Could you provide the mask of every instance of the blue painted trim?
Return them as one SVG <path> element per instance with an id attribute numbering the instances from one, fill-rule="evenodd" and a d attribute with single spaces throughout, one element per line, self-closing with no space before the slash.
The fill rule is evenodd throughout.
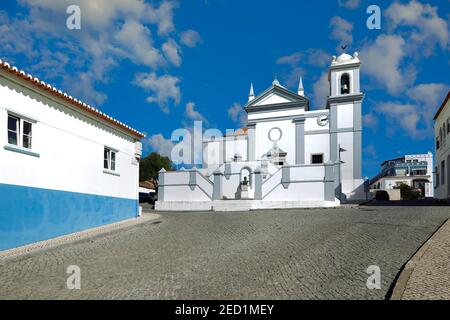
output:
<path id="1" fill-rule="evenodd" d="M 0 184 L 0 251 L 39 241 L 127 219 L 137 217 L 139 213 L 139 207 L 138 200 L 119 198 L 95 195 L 12 185 Z"/>
<path id="2" fill-rule="evenodd" d="M 37 153 L 27 149 L 12 145 L 5 145 L 4 148 L 6 150 L 15 152 L 36 157 L 40 157 L 40 154 Z"/>

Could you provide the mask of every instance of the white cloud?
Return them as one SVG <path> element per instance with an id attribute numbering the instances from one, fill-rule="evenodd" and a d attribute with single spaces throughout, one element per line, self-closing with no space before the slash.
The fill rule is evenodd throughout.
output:
<path id="1" fill-rule="evenodd" d="M 119 31 L 113 36 L 121 46 L 125 55 L 129 57 L 134 63 L 149 66 L 155 68 L 165 64 L 165 62 L 159 50 L 154 48 L 151 42 L 151 33 L 149 29 L 140 23 L 132 20 L 124 23 Z"/>
<path id="2" fill-rule="evenodd" d="M 364 115 L 362 121 L 363 119 L 363 125 L 370 128 L 375 129 L 379 128 L 378 127 L 378 119 L 375 114 L 371 113 Z"/>
<path id="3" fill-rule="evenodd" d="M 399 102 L 380 102 L 376 107 L 376 111 L 383 114 L 388 124 L 386 127 L 386 132 L 388 136 L 392 136 L 395 132 L 403 130 L 409 136 L 414 139 L 422 139 L 427 138 L 427 131 L 423 128 L 419 127 L 421 117 L 419 108 L 415 105 L 406 103 L 406 104 Z"/>
<path id="4" fill-rule="evenodd" d="M 411 97 L 415 101 L 421 104 L 429 106 L 433 106 L 437 109 L 448 91 L 450 86 L 448 84 L 438 83 L 427 83 L 425 84 L 420 84 L 411 88 L 407 92 L 407 96 Z"/>
<path id="5" fill-rule="evenodd" d="M 419 107 L 420 112 L 425 123 L 426 128 L 431 129 L 433 125 L 433 117 L 449 90 L 450 88 L 449 84 L 437 83 L 426 83 L 417 85 L 411 88 L 406 91 L 406 95 L 412 99 Z"/>
<path id="6" fill-rule="evenodd" d="M 181 43 L 190 48 L 194 48 L 196 45 L 201 43 L 203 41 L 202 40 L 198 32 L 194 30 L 188 30 L 181 33 L 180 38 Z"/>
<path id="7" fill-rule="evenodd" d="M 332 27 L 331 38 L 339 41 L 339 45 L 350 45 L 353 41 L 352 31 L 353 29 L 353 24 L 339 16 L 334 16 L 330 21 L 330 26 Z"/>
<path id="8" fill-rule="evenodd" d="M 180 49 L 177 43 L 171 38 L 170 38 L 163 44 L 162 49 L 166 58 L 174 65 L 176 66 L 180 66 L 182 61 Z"/>
<path id="9" fill-rule="evenodd" d="M 169 139 L 163 138 L 165 137 L 161 134 L 156 134 L 144 139 L 143 144 L 146 145 L 150 146 L 151 149 L 156 152 L 162 155 L 170 158 L 171 157 L 171 153 L 174 146 L 174 143 Z"/>
<path id="10" fill-rule="evenodd" d="M 192 120 L 203 121 L 207 126 L 208 122 L 204 116 L 199 112 L 196 110 L 195 109 L 195 103 L 191 102 L 190 102 L 186 104 L 185 110 L 185 114 L 188 119 Z"/>
<path id="11" fill-rule="evenodd" d="M 401 36 L 395 35 L 379 35 L 374 42 L 367 45 L 361 50 L 361 57 L 367 62 L 362 65 L 362 72 L 367 74 L 375 79 L 378 87 L 385 88 L 393 95 L 398 95 L 410 84 L 415 80 L 415 73 L 411 71 L 401 69 L 401 65 L 405 55 L 405 41 Z"/>
<path id="12" fill-rule="evenodd" d="M 293 69 L 292 69 L 289 74 L 288 76 L 282 76 L 285 80 L 286 84 L 287 87 L 294 88 L 295 92 L 297 92 L 297 90 L 299 82 L 300 77 L 304 78 L 303 79 L 303 83 L 305 86 L 306 80 L 305 78 L 306 72 L 305 68 L 297 67 Z"/>
<path id="13" fill-rule="evenodd" d="M 179 78 L 169 75 L 165 75 L 158 77 L 154 71 L 150 73 L 138 73 L 135 77 L 134 81 L 135 85 L 139 86 L 147 91 L 154 93 L 154 95 L 147 97 L 147 102 L 152 103 L 158 103 L 162 111 L 166 113 L 171 112 L 167 105 L 171 99 L 175 104 L 179 104 L 181 96 L 181 93 L 178 84 L 180 80 Z"/>
<path id="14" fill-rule="evenodd" d="M 173 13 L 174 9 L 178 7 L 178 1 L 163 1 L 159 7 L 155 8 L 150 5 L 146 2 L 147 8 L 146 14 L 151 22 L 158 24 L 158 35 L 166 35 L 174 30 L 175 28 L 173 20 Z M 119 0 L 117 1 L 123 1 Z"/>
<path id="15" fill-rule="evenodd" d="M 158 3 L 139 0 L 47 0 L 43 1 L 29 0 L 20 0 L 19 4 L 28 9 L 24 13 L 9 16 L 5 13 L 0 13 L 0 49 L 5 60 L 14 61 L 15 57 L 22 55 L 27 56 L 27 65 L 20 66 L 49 82 L 56 81 L 63 85 L 61 89 L 88 102 L 101 103 L 108 97 L 98 89 L 98 85 L 109 82 L 110 72 L 124 60 L 128 59 L 138 66 L 150 67 L 153 72 L 168 65 L 161 51 L 162 49 L 168 60 L 175 66 L 181 65 L 181 52 L 174 50 L 176 42 L 164 39 L 175 30 L 174 19 L 174 11 L 178 6 L 178 2 L 165 0 Z M 78 5 L 81 9 L 81 30 L 69 30 L 65 28 L 67 16 L 66 10 L 69 5 Z M 164 48 L 157 48 L 154 43 L 165 43 Z M 152 28 L 158 29 L 153 35 Z M 49 53 L 49 44 L 53 46 Z"/>
<path id="16" fill-rule="evenodd" d="M 326 105 L 326 100 L 330 93 L 330 86 L 328 80 L 328 72 L 323 72 L 317 81 L 314 83 L 313 87 L 314 105 L 314 109 L 324 109 Z"/>
<path id="17" fill-rule="evenodd" d="M 294 67 L 299 64 L 304 55 L 302 52 L 294 52 L 296 53 L 278 58 L 276 62 L 278 64 L 284 64 Z"/>
<path id="18" fill-rule="evenodd" d="M 165 35 L 171 32 L 175 29 L 173 21 L 173 10 L 178 7 L 177 1 L 162 1 L 159 6 L 155 6 L 147 2 L 140 0 L 47 0 L 43 1 L 29 0 L 21 0 L 21 3 L 26 5 L 33 9 L 38 15 L 52 13 L 60 15 L 59 19 L 63 19 L 67 18 L 66 9 L 69 5 L 76 5 L 80 6 L 82 15 L 82 28 L 95 29 L 96 31 L 105 30 L 110 30 L 114 21 L 118 20 L 132 18 L 147 23 L 156 24 L 158 28 L 158 34 Z"/>
<path id="19" fill-rule="evenodd" d="M 329 54 L 325 51 L 321 49 L 312 48 L 307 50 L 307 60 L 308 64 L 314 66 L 319 67 L 323 67 L 330 64 L 331 62 L 331 55 Z"/>
<path id="20" fill-rule="evenodd" d="M 406 4 L 395 2 L 388 7 L 384 13 L 388 23 L 388 27 L 393 31 L 402 27 L 408 27 L 407 34 L 409 52 L 414 54 L 427 56 L 432 54 L 436 45 L 439 45 L 443 51 L 448 50 L 449 38 L 449 34 L 447 21 L 438 15 L 438 8 L 427 4 L 422 4 L 417 1 L 413 0 Z"/>
<path id="21" fill-rule="evenodd" d="M 298 84 L 300 76 L 304 77 L 303 78 L 303 84 L 307 86 L 307 79 L 305 79 L 306 69 L 302 66 L 310 66 L 324 68 L 331 60 L 331 56 L 321 49 L 311 48 L 302 52 L 295 52 L 289 55 L 283 56 L 277 59 L 276 63 L 282 65 L 286 65 L 291 68 L 287 72 L 282 74 L 282 77 L 288 87 L 297 89 Z"/>
<path id="22" fill-rule="evenodd" d="M 405 96 L 410 98 L 411 102 L 405 103 L 395 101 L 381 102 L 374 107 L 373 111 L 384 116 L 387 123 L 386 132 L 389 135 L 393 135 L 395 132 L 402 131 L 414 139 L 423 139 L 428 138 L 433 135 L 433 118 L 434 114 L 450 88 L 448 84 L 434 83 L 428 83 L 415 86 L 408 89 Z M 364 118 L 365 122 L 368 120 Z"/>
<path id="23" fill-rule="evenodd" d="M 103 93 L 96 90 L 94 84 L 95 75 L 93 75 L 89 72 L 80 72 L 78 73 L 72 74 L 64 76 L 63 85 L 70 88 L 71 92 L 74 96 L 87 96 L 91 98 L 89 99 L 96 104 L 100 105 L 105 102 L 107 98 L 106 94 Z"/>
<path id="24" fill-rule="evenodd" d="M 344 7 L 348 9 L 354 9 L 358 8 L 361 2 L 361 0 L 338 0 L 338 5 L 342 7 Z"/>
<path id="25" fill-rule="evenodd" d="M 301 62 L 305 65 L 309 65 L 317 67 L 323 67 L 331 61 L 331 56 L 323 50 L 315 48 L 311 48 L 303 52 L 295 52 L 289 55 L 283 56 L 277 59 L 276 64 L 284 64 L 289 66 L 293 68 L 298 66 Z"/>
<path id="26" fill-rule="evenodd" d="M 240 103 L 234 103 L 228 110 L 228 114 L 231 119 L 237 124 L 242 127 L 245 127 L 247 122 L 247 114 L 243 108 Z"/>

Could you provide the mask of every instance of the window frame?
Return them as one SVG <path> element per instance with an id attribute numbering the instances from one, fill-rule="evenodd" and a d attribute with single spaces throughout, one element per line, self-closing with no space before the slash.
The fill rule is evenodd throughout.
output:
<path id="1" fill-rule="evenodd" d="M 322 153 L 313 153 L 315 154 L 311 154 L 310 157 L 310 163 L 313 164 L 323 164 L 324 162 L 324 154 Z M 322 157 L 322 161 L 320 162 L 316 162 L 318 163 L 313 162 L 314 155 L 315 156 L 320 156 Z"/>
<path id="2" fill-rule="evenodd" d="M 117 159 L 117 155 L 119 152 L 118 150 L 107 146 L 104 146 L 103 161 L 103 171 L 106 173 L 118 173 Z M 106 168 L 105 166 L 106 163 Z"/>
<path id="3" fill-rule="evenodd" d="M 33 149 L 33 126 L 36 122 L 32 120 L 13 113 L 7 112 L 7 145 L 17 148 L 21 148 L 30 151 Z M 11 130 L 9 127 L 9 122 L 10 118 L 16 119 L 16 131 Z M 16 137 L 16 144 L 10 142 L 9 135 L 10 131 L 11 132 L 15 133 Z M 24 130 L 25 124 L 29 124 L 30 128 L 29 134 L 25 134 Z M 26 136 L 29 140 L 27 146 L 24 142 Z"/>
<path id="4" fill-rule="evenodd" d="M 19 146 L 20 144 L 20 118 L 16 116 L 12 115 L 8 113 L 7 118 L 7 143 L 10 145 Z M 10 118 L 14 119 L 16 124 L 16 130 L 14 130 L 10 129 Z M 15 134 L 15 139 L 16 143 L 11 143 L 10 140 L 10 132 Z"/>

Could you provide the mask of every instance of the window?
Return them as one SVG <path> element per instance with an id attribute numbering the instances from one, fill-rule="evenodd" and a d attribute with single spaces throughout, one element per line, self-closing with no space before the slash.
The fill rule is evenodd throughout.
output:
<path id="1" fill-rule="evenodd" d="M 447 120 L 447 133 L 450 133 L 450 118 L 448 119 Z"/>
<path id="2" fill-rule="evenodd" d="M 17 145 L 18 145 L 19 139 L 18 140 L 19 132 L 20 119 L 12 116 L 8 115 L 8 144 Z"/>
<path id="3" fill-rule="evenodd" d="M 23 122 L 22 143 L 22 146 L 25 148 L 31 149 L 32 135 L 31 137 L 32 131 L 32 124 L 28 122 L 24 121 Z"/>
<path id="4" fill-rule="evenodd" d="M 323 162 L 323 154 L 312 154 L 311 157 L 311 163 L 314 164 L 322 164 Z"/>
<path id="5" fill-rule="evenodd" d="M 116 171 L 116 154 L 117 152 L 113 150 L 106 147 L 104 149 L 104 168 L 105 170 Z"/>
<path id="6" fill-rule="evenodd" d="M 445 160 L 441 161 L 441 184 L 444 185 L 445 183 L 445 161 L 443 161 Z"/>
<path id="7" fill-rule="evenodd" d="M 8 115 L 7 131 L 8 137 L 8 144 L 28 149 L 32 149 L 32 123 L 13 115 Z"/>
<path id="8" fill-rule="evenodd" d="M 343 73 L 345 74 L 342 74 L 340 83 L 341 87 L 341 94 L 349 94 L 350 92 L 350 78 L 348 73 Z"/>

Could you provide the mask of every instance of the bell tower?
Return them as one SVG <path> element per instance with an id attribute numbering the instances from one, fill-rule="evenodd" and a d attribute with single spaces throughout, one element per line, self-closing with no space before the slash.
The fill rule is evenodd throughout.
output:
<path id="1" fill-rule="evenodd" d="M 329 68 L 329 75 L 330 95 L 327 101 L 327 107 L 330 111 L 330 160 L 338 164 L 339 176 L 338 196 L 343 202 L 348 201 L 357 201 L 361 197 L 365 198 L 364 187 L 364 182 L 362 176 L 362 105 L 364 95 L 360 90 L 360 67 L 361 63 L 357 51 L 352 56 L 343 52 L 339 57 L 333 56 L 331 64 Z"/>
<path id="2" fill-rule="evenodd" d="M 329 72 L 330 90 L 330 97 L 339 96 L 347 94 L 356 94 L 360 93 L 360 67 L 361 63 L 357 51 L 351 57 L 349 54 L 343 53 L 337 59 L 334 55 L 330 68 Z"/>

